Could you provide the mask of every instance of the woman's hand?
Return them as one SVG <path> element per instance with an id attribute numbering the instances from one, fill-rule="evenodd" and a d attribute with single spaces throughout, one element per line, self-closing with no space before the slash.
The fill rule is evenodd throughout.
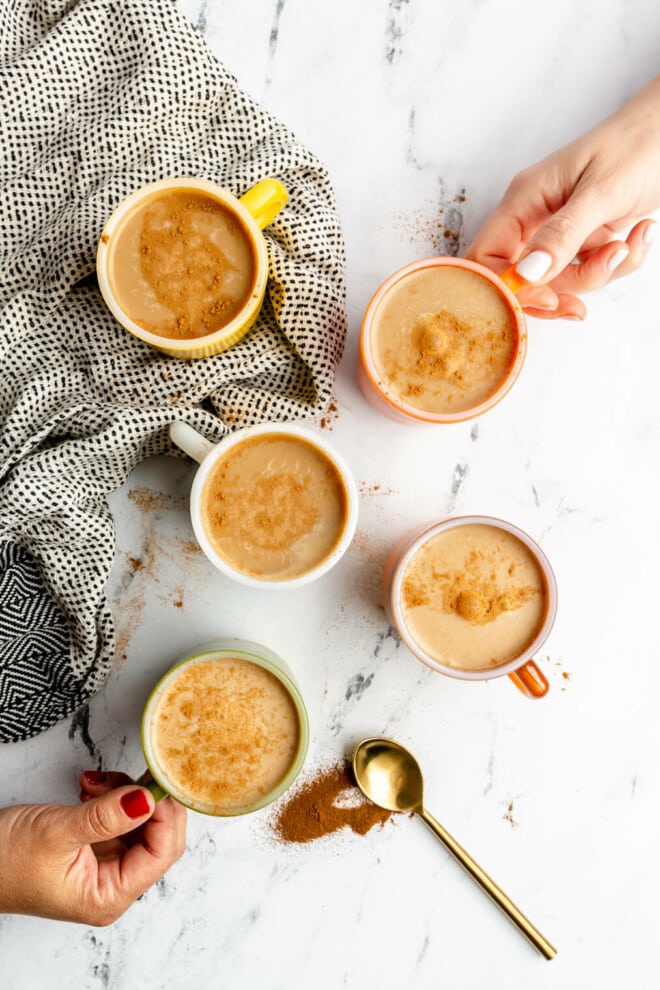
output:
<path id="1" fill-rule="evenodd" d="M 77 806 L 47 805 L 27 805 L 0 809 L 0 913 L 23 913 L 99 926 L 111 924 L 181 856 L 185 847 L 186 812 L 184 808 L 169 797 L 156 804 L 148 789 L 137 787 L 125 774 L 88 772 L 81 775 L 81 804 Z"/>
<path id="2" fill-rule="evenodd" d="M 655 223 L 644 216 L 660 207 L 660 75 L 612 116 L 591 131 L 515 177 L 495 211 L 486 222 L 468 250 L 467 256 L 499 272 L 515 262 L 520 275 L 541 287 L 524 287 L 517 296 L 527 312 L 537 317 L 583 319 L 587 310 L 579 295 L 639 268 L 645 258 L 654 235 Z M 615 234 L 635 223 L 624 241 Z"/>

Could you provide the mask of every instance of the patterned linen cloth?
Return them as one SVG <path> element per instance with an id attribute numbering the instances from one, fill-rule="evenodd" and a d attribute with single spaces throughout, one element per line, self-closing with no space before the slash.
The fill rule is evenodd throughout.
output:
<path id="1" fill-rule="evenodd" d="M 166 427 L 180 418 L 217 441 L 230 429 L 263 421 L 306 417 L 326 407 L 345 338 L 344 248 L 331 187 L 325 169 L 285 127 L 246 96 L 170 0 L 0 0 L 0 741 L 28 738 L 70 714 L 101 686 L 113 662 L 113 627 L 104 589 L 115 551 L 113 523 L 105 498 L 143 457 L 171 451 Z M 122 198 L 146 182 L 174 175 L 210 178 L 239 195 L 262 177 L 277 176 L 289 188 L 290 203 L 267 230 L 270 276 L 266 302 L 256 327 L 229 352 L 194 362 L 163 356 L 127 333 L 105 308 L 94 277 L 96 243 L 107 218 Z"/>

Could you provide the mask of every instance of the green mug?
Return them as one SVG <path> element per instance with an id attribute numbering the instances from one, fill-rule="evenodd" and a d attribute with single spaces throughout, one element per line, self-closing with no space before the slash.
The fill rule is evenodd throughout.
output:
<path id="1" fill-rule="evenodd" d="M 141 730 L 142 747 L 148 770 L 136 782 L 150 790 L 156 802 L 169 795 L 191 810 L 220 817 L 232 817 L 254 812 L 276 800 L 292 785 L 303 766 L 309 743 L 309 722 L 306 708 L 293 674 L 281 657 L 264 646 L 250 641 L 230 638 L 205 644 L 175 663 L 153 688 L 143 712 Z"/>

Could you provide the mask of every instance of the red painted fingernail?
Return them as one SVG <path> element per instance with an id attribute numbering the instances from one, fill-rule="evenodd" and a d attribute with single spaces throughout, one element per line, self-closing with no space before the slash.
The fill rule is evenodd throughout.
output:
<path id="1" fill-rule="evenodd" d="M 122 808 L 127 816 L 132 819 L 141 817 L 150 812 L 150 805 L 145 791 L 141 790 L 136 790 L 126 794 L 121 797 L 120 802 Z"/>
<path id="2" fill-rule="evenodd" d="M 106 772 L 98 771 L 84 771 L 83 776 L 86 783 L 93 785 L 102 784 L 107 782 L 108 777 Z"/>

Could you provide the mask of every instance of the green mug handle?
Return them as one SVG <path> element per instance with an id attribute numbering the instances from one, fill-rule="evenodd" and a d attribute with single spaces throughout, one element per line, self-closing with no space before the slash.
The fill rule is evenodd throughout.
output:
<path id="1" fill-rule="evenodd" d="M 156 803 L 164 798 L 169 796 L 167 792 L 155 781 L 148 769 L 146 769 L 140 777 L 134 782 L 137 784 L 149 790 L 154 798 Z"/>

